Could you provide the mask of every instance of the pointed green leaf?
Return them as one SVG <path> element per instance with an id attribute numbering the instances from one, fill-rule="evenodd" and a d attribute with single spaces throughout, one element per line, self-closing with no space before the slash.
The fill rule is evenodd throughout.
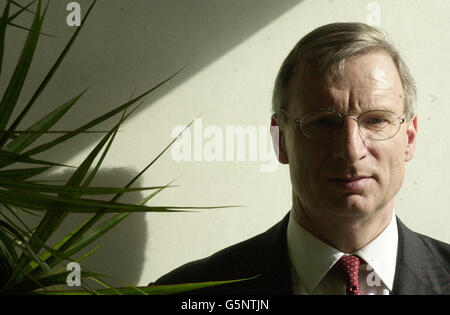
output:
<path id="1" fill-rule="evenodd" d="M 30 10 L 27 7 L 29 6 L 25 7 L 13 0 L 6 0 L 9 2 L 13 4 L 27 12 L 34 14 L 32 15 L 36 14 L 35 12 Z M 33 3 L 35 2 L 34 0 Z"/>
<path id="2" fill-rule="evenodd" d="M 0 201 L 11 204 L 17 207 L 22 207 L 32 210 L 45 211 L 49 213 L 97 213 L 101 212 L 108 213 L 139 212 L 176 212 L 185 209 L 205 209 L 226 208 L 224 207 L 158 207 L 140 206 L 129 204 L 90 199 L 71 199 L 58 196 L 52 196 L 44 194 L 20 191 L 20 192 L 6 190 L 0 189 Z"/>
<path id="3" fill-rule="evenodd" d="M 10 7 L 10 3 L 8 2 L 5 6 L 3 13 L 0 19 L 0 76 L 1 78 L 3 60 L 5 43 L 5 39 L 6 29 L 8 22 L 8 16 Z"/>
<path id="4" fill-rule="evenodd" d="M 58 263 L 57 261 L 59 257 L 58 256 L 52 257 L 52 253 L 57 252 L 57 253 L 61 253 L 63 252 L 59 249 L 64 242 L 68 239 L 74 234 L 76 230 L 75 230 L 65 237 L 59 242 L 55 245 L 53 247 L 53 251 L 49 250 L 47 250 L 43 253 L 41 254 L 40 258 L 48 264 L 50 268 L 53 268 Z M 37 276 L 41 274 L 43 270 L 39 269 L 39 268 L 37 264 L 33 262 L 30 262 L 29 269 L 32 270 L 32 275 Z M 71 255 L 67 255 L 63 254 L 68 257 Z M 73 261 L 75 260 L 70 260 Z"/>
<path id="5" fill-rule="evenodd" d="M 23 180 L 31 178 L 40 174 L 46 171 L 52 167 L 40 167 L 38 168 L 30 168 L 18 169 L 0 170 L 0 180 L 10 179 L 19 180 Z"/>
<path id="6" fill-rule="evenodd" d="M 102 281 L 98 278 L 89 278 L 92 280 L 96 282 L 111 291 L 113 295 L 123 295 L 120 292 L 103 281 Z M 98 292 L 103 289 L 99 289 L 95 290 L 95 295 L 102 295 Z"/>
<path id="7" fill-rule="evenodd" d="M 65 254 L 61 251 L 59 251 L 48 246 L 35 237 L 29 229 L 20 219 L 15 213 L 13 205 L 3 204 L 7 210 L 9 210 L 25 227 L 27 231 L 24 230 L 19 227 L 0 211 L 0 215 L 4 217 L 15 230 L 15 234 L 19 234 L 19 238 L 23 239 L 23 237 L 29 238 L 33 238 L 33 242 L 38 244 L 47 251 L 38 258 L 34 255 L 29 254 L 30 247 L 23 241 L 13 244 L 23 251 L 25 256 L 29 258 L 30 262 L 27 268 L 23 268 L 21 264 L 14 264 L 15 271 L 7 285 L 14 283 L 13 279 L 15 279 L 17 275 L 21 275 L 29 280 L 32 280 L 34 283 L 39 284 L 38 278 L 45 272 L 45 274 L 50 273 L 48 266 L 51 268 L 58 264 L 62 264 L 65 267 L 64 261 L 80 261 L 80 259 L 74 259 L 70 256 Z M 45 261 L 50 255 L 54 260 L 52 267 Z M 82 266 L 83 270 L 88 270 L 83 266 Z M 35 272 L 39 269 L 39 273 Z"/>
<path id="8" fill-rule="evenodd" d="M 116 127 L 112 129 L 112 135 L 106 146 L 106 148 L 104 149 L 102 154 L 96 165 L 90 174 L 83 183 L 82 186 L 86 187 L 89 186 L 92 181 L 96 175 L 106 156 L 113 142 L 122 123 L 137 110 L 142 103 L 136 106 L 129 114 L 126 114 L 126 110 L 124 110 L 121 118 L 119 122 L 116 126 Z"/>
<path id="9" fill-rule="evenodd" d="M 90 185 L 102 163 L 114 140 L 117 133 L 118 129 L 123 122 L 128 117 L 133 114 L 133 112 L 142 104 L 138 104 L 129 114 L 126 114 L 126 110 L 124 110 L 123 114 L 113 133 L 113 134 L 96 166 L 89 176 L 84 182 L 82 186 L 86 187 Z M 76 233 L 73 234 L 71 238 L 70 238 L 61 246 L 60 250 L 65 250 L 77 241 L 79 237 L 80 237 L 104 215 L 104 213 L 96 213 L 92 218 L 80 226 Z"/>
<path id="10" fill-rule="evenodd" d="M 105 227 L 110 224 L 103 232 L 92 232 L 91 235 L 85 237 L 82 241 L 86 246 L 92 242 L 118 223 L 130 214 L 124 213 L 126 214 L 119 214 L 112 218 L 108 221 L 104 223 Z M 82 225 L 74 236 L 65 243 L 61 248 L 61 250 L 65 250 L 67 248 L 72 244 L 86 231 L 102 217 L 103 213 L 97 214 L 87 222 Z M 195 121 L 192 121 L 155 159 L 136 176 L 125 186 L 125 188 L 129 187 L 165 152 L 176 139 L 181 136 L 181 134 Z M 146 202 L 152 198 L 163 189 L 169 186 L 173 181 L 170 182 L 170 183 L 163 187 L 146 198 L 139 204 L 143 206 Z M 83 248 L 81 244 L 73 245 L 75 252 L 70 251 L 70 253 L 74 253 Z M 117 201 L 123 194 L 118 194 L 110 201 L 112 202 Z M 74 248 L 78 245 L 78 249 Z"/>
<path id="11" fill-rule="evenodd" d="M 0 187 L 11 189 L 18 192 L 22 191 L 27 192 L 39 192 L 59 194 L 63 193 L 65 194 L 69 194 L 73 193 L 83 195 L 108 195 L 120 193 L 124 193 L 141 191 L 145 190 L 158 189 L 162 186 L 147 187 L 131 188 L 99 187 L 75 187 L 55 185 L 42 184 L 30 182 L 14 180 L 10 180 L 1 178 L 1 170 L 0 172 Z"/>
<path id="12" fill-rule="evenodd" d="M 47 240 L 59 226 L 67 215 L 70 205 L 78 199 L 63 199 L 63 196 L 69 196 L 72 194 L 65 192 L 56 197 L 52 197 L 53 201 L 49 202 L 48 197 L 50 196 L 42 195 L 40 196 L 47 200 L 38 200 L 34 207 L 30 202 L 30 201 L 37 196 L 29 198 L 23 197 L 28 193 L 24 192 L 19 192 L 17 196 L 13 196 L 17 192 L 12 192 L 8 194 L 13 200 L 9 199 L 9 203 L 29 209 L 38 210 L 35 206 L 40 207 L 46 214 L 41 220 L 37 228 L 33 239 L 36 238 L 43 242 L 47 241 Z M 95 157 L 95 153 L 99 146 L 98 144 L 88 157 L 74 173 L 66 184 L 65 188 L 76 187 L 82 179 L 84 175 L 81 172 L 86 170 L 82 166 L 89 168 L 90 165 L 86 162 L 92 161 Z M 32 248 L 36 250 L 40 249 L 40 244 L 36 243 L 32 243 Z M 24 266 L 28 264 L 28 260 L 21 257 L 21 265 Z M 67 202 L 60 203 L 61 200 L 67 200 Z M 0 190 L 0 195 L 3 193 Z M 18 205 L 17 202 L 21 202 Z"/>
<path id="13" fill-rule="evenodd" d="M 139 204 L 140 205 L 144 205 L 150 200 L 156 196 L 158 194 L 164 189 L 165 189 L 172 186 L 169 185 L 174 182 L 177 179 L 174 179 L 166 185 L 160 188 L 142 200 Z"/>
<path id="14" fill-rule="evenodd" d="M 9 219 L 7 215 L 2 212 L 4 211 L 0 211 L 0 214 L 17 230 L 26 238 L 26 237 L 30 237 L 32 234 L 31 229 L 27 226 L 29 225 L 25 224 L 18 214 L 19 210 L 13 206 L 3 203 L 2 202 L 3 209 L 8 211 L 17 221 L 22 224 L 26 230 L 27 231 L 25 231 L 21 229 L 13 222 Z"/>
<path id="15" fill-rule="evenodd" d="M 41 131 L 21 130 L 13 130 L 15 131 L 11 131 L 15 136 L 13 137 L 15 138 L 19 137 L 15 135 L 27 134 L 37 134 L 41 135 L 52 134 L 67 134 L 71 132 L 73 132 L 73 130 L 61 130 Z M 91 134 L 108 133 L 109 131 L 92 130 L 88 130 L 83 132 L 85 134 Z M 10 131 L 4 131 L 0 131 L 0 134 L 10 133 Z"/>
<path id="16" fill-rule="evenodd" d="M 105 222 L 95 230 L 86 235 L 81 240 L 77 241 L 85 232 L 103 216 L 104 212 L 102 212 L 97 214 L 77 229 L 78 231 L 62 245 L 60 249 L 64 250 L 70 246 L 66 253 L 72 255 L 91 243 L 104 234 L 113 227 L 128 216 L 130 213 L 119 214 Z M 142 171 L 124 187 L 130 187 L 137 179 L 141 175 L 170 147 L 170 145 L 194 122 L 192 121 L 159 155 Z M 146 198 L 139 204 L 142 205 L 152 198 L 163 189 L 169 186 L 173 181 L 171 182 Z M 118 194 L 110 201 L 113 202 L 119 199 L 122 194 Z M 51 266 L 53 263 L 51 259 L 48 262 Z"/>
<path id="17" fill-rule="evenodd" d="M 124 213 L 122 214 L 118 214 L 110 218 L 94 229 L 88 232 L 82 237 L 78 240 L 75 238 L 67 240 L 60 250 L 65 250 L 65 254 L 72 256 L 99 238 L 131 214 L 132 213 Z M 87 230 L 87 228 L 91 227 L 95 222 L 96 224 L 98 218 L 93 218 L 83 224 L 77 229 L 78 233 L 83 234 L 83 230 Z M 163 189 L 169 186 L 173 181 L 161 188 L 156 192 L 151 195 L 152 196 L 159 192 Z M 144 205 L 150 198 L 148 197 L 139 203 L 140 205 Z M 71 245 L 66 251 L 65 249 L 69 246 L 67 245 Z M 53 264 L 50 262 L 46 262 L 50 265 Z"/>
<path id="18" fill-rule="evenodd" d="M 15 130 L 31 108 L 35 102 L 44 90 L 47 85 L 53 76 L 68 53 L 73 44 L 84 25 L 86 20 L 94 6 L 97 0 L 94 0 L 90 7 L 88 9 L 80 25 L 76 30 L 67 44 L 59 56 L 57 60 L 45 77 L 37 89 L 28 103 L 22 111 L 11 125 L 9 131 Z M 11 132 L 0 139 L 0 148 L 4 145 L 12 134 Z M 0 130 L 4 130 L 4 128 L 0 128 Z"/>
<path id="19" fill-rule="evenodd" d="M 50 273 L 50 269 L 47 264 L 40 259 L 37 254 L 27 243 L 20 232 L 16 230 L 13 226 L 4 221 L 0 220 L 0 226 L 7 230 L 15 236 L 24 246 L 24 254 L 25 252 L 29 258 L 37 262 L 43 270 L 44 270 L 48 273 Z"/>
<path id="20" fill-rule="evenodd" d="M 14 245 L 14 241 L 10 239 L 3 229 L 0 229 L 0 253 L 1 253 L 3 257 L 5 257 L 11 267 L 17 264 L 18 260 L 16 249 Z"/>
<path id="21" fill-rule="evenodd" d="M 8 26 L 9 25 L 16 28 L 28 31 L 29 32 L 31 32 L 34 31 L 26 27 L 16 24 L 17 23 L 8 22 Z M 54 35 L 42 32 L 40 32 L 39 35 L 50 37 L 57 37 Z"/>
<path id="22" fill-rule="evenodd" d="M 102 295 L 113 295 L 119 293 L 123 295 L 135 295 L 142 291 L 144 294 L 153 295 L 162 295 L 173 294 L 191 291 L 199 289 L 235 283 L 244 281 L 248 281 L 256 278 L 257 276 L 251 277 L 242 279 L 223 281 L 213 281 L 193 283 L 180 284 L 168 285 L 153 285 L 145 287 L 130 287 L 126 288 L 102 289 L 96 291 Z M 36 292 L 37 294 L 52 295 L 91 295 L 85 291 L 75 290 L 77 291 L 56 291 Z"/>
<path id="23" fill-rule="evenodd" d="M 28 5 L 24 6 L 25 7 L 20 6 L 20 10 L 15 13 L 12 15 L 8 17 L 8 23 L 12 22 L 15 18 L 22 14 L 24 11 L 28 11 L 31 12 L 28 9 L 32 4 L 36 2 L 36 0 L 32 0 Z M 8 6 L 10 2 L 11 1 L 8 1 Z"/>
<path id="24" fill-rule="evenodd" d="M 81 225 L 75 230 L 58 245 L 58 250 L 64 251 L 71 246 L 77 246 L 76 242 L 77 242 L 82 235 L 94 224 L 103 216 L 103 213 L 97 213 L 90 219 L 85 222 Z M 95 176 L 107 153 L 117 133 L 120 124 L 126 119 L 125 110 L 120 121 L 115 130 L 113 130 L 113 134 L 96 166 L 89 176 L 82 185 L 84 187 L 88 187 Z M 47 262 L 50 266 L 54 265 L 55 261 L 54 257 L 50 257 Z M 78 251 L 77 249 L 74 253 Z"/>
<path id="25" fill-rule="evenodd" d="M 186 130 L 192 125 L 195 120 L 188 124 L 185 129 L 181 132 L 165 147 L 163 151 L 160 152 L 157 157 L 152 160 L 147 166 L 132 179 L 125 187 L 126 188 L 130 187 L 137 179 L 141 176 L 167 151 L 170 147 L 181 135 Z M 123 194 L 119 194 L 113 198 L 112 201 L 115 201 L 119 199 L 122 195 Z"/>
<path id="26" fill-rule="evenodd" d="M 43 288 L 57 285 L 66 284 L 68 274 L 71 272 L 66 271 L 61 273 L 50 275 L 45 277 L 35 278 L 39 283 L 28 279 L 24 281 L 17 285 L 3 289 L 0 288 L 0 294 L 28 294 L 32 293 L 32 291 Z M 97 274 L 90 272 L 81 271 L 81 278 L 84 278 L 96 276 L 102 276 Z M 33 292 L 36 293 L 45 294 L 46 291 Z"/>
<path id="27" fill-rule="evenodd" d="M 74 260 L 74 262 L 78 262 L 78 263 L 84 260 L 89 257 L 96 252 L 101 248 L 103 247 L 103 244 L 100 244 L 87 252 L 81 256 Z M 59 270 L 57 271 L 60 272 L 61 272 L 65 269 L 63 268 Z"/>
<path id="28" fill-rule="evenodd" d="M 29 133 L 23 134 L 18 137 L 9 143 L 5 146 L 5 150 L 17 153 L 21 152 L 27 147 L 39 138 L 42 134 L 41 132 L 48 131 L 53 125 L 57 123 L 60 119 L 79 99 L 86 91 L 86 90 L 77 96 L 57 108 L 57 109 L 43 117 L 43 118 L 26 130 L 29 131 L 37 131 L 40 133 Z"/>
<path id="29" fill-rule="evenodd" d="M 97 145 L 83 162 L 77 169 L 73 175 L 68 182 L 66 186 L 79 186 L 88 172 L 93 162 L 100 152 L 105 146 L 105 145 L 112 136 L 116 134 L 120 126 L 134 111 L 134 110 L 128 114 L 123 117 L 111 130 L 108 134 L 103 137 L 103 138 Z"/>
<path id="30" fill-rule="evenodd" d="M 68 206 L 63 206 L 55 204 L 46 204 L 57 208 L 51 209 L 44 207 L 42 211 L 47 211 L 44 217 L 43 217 L 36 230 L 35 237 L 45 242 L 49 238 L 64 219 L 68 212 L 66 212 Z M 122 119 L 97 145 L 78 168 L 67 182 L 65 187 L 74 187 L 79 186 L 89 169 L 92 163 L 98 154 L 112 134 L 117 131 L 122 121 Z M 64 194 L 60 194 L 58 198 L 74 197 L 78 198 L 79 194 L 75 196 L 64 191 Z M 24 266 L 28 263 L 25 257 L 21 262 Z M 36 250 L 38 250 L 39 246 L 38 244 L 33 244 L 32 247 Z M 23 206 L 28 208 L 30 206 Z M 69 200 L 74 200 L 73 198 Z M 55 210 L 57 211 L 50 211 Z"/>
<path id="31" fill-rule="evenodd" d="M 9 16 L 7 22 L 7 24 L 11 26 L 29 31 L 33 31 L 29 28 L 27 28 L 11 22 L 25 11 L 28 11 L 32 13 L 31 11 L 27 10 L 32 4 L 36 2 L 36 0 L 33 0 L 27 5 L 23 7 L 21 5 L 21 9 L 12 15 Z M 40 35 L 42 35 L 52 37 L 56 37 L 56 36 L 48 34 L 41 32 Z"/>
<path id="32" fill-rule="evenodd" d="M 54 247 L 62 251 L 67 255 L 72 256 L 99 238 L 131 214 L 129 213 L 117 214 L 104 222 L 93 230 L 87 232 L 105 213 L 99 213 L 82 224 Z M 171 181 L 171 182 L 157 190 L 148 197 L 143 199 L 138 205 L 143 205 L 150 199 L 165 188 L 170 187 L 170 185 L 174 180 Z M 55 264 L 55 259 L 51 257 L 45 262 L 52 268 Z"/>
<path id="33" fill-rule="evenodd" d="M 71 255 L 68 251 L 66 254 L 65 250 L 67 247 L 73 244 L 73 239 L 78 240 L 77 233 L 84 227 L 85 227 L 89 220 L 86 220 L 84 223 L 74 230 L 68 235 L 65 237 L 52 248 L 59 253 L 63 253 L 63 255 L 69 257 L 78 252 L 79 251 L 74 251 Z M 52 251 L 46 251 L 40 256 L 52 269 L 58 262 L 58 257 L 52 254 Z M 35 268 L 32 273 L 32 275 L 37 276 L 43 273 L 43 269 Z"/>
<path id="34" fill-rule="evenodd" d="M 76 136 L 86 130 L 88 130 L 97 125 L 116 115 L 127 108 L 131 106 L 135 103 L 167 82 L 180 72 L 178 70 L 177 72 L 140 95 L 132 100 L 125 103 L 126 104 L 121 105 L 101 116 L 97 118 L 77 129 L 71 133 L 60 137 L 50 142 L 36 147 L 28 151 L 24 152 L 25 155 L 30 156 L 34 155 L 41 152 L 45 151 L 57 145 L 66 141 L 71 138 Z"/>
<path id="35" fill-rule="evenodd" d="M 123 214 L 119 214 L 111 218 L 105 222 L 101 224 L 94 229 L 89 231 L 75 242 L 74 244 L 64 251 L 65 254 L 70 256 L 75 254 L 96 240 L 107 232 L 131 214 L 129 213 L 125 213 Z"/>
<path id="36" fill-rule="evenodd" d="M 17 64 L 16 68 L 0 103 L 0 130 L 4 130 L 6 128 L 12 112 L 16 104 L 25 82 L 35 51 L 39 37 L 39 33 L 42 26 L 43 19 L 41 19 L 40 12 L 41 1 L 39 1 L 37 11 L 30 31 L 26 40 Z M 0 140 L 0 148 L 3 145 L 2 140 Z"/>
<path id="37" fill-rule="evenodd" d="M 35 164 L 44 165 L 56 166 L 73 167 L 67 165 L 50 162 L 42 160 L 33 159 L 23 154 L 18 154 L 11 152 L 5 151 L 0 149 L 0 168 L 4 168 L 5 164 L 21 163 Z"/>

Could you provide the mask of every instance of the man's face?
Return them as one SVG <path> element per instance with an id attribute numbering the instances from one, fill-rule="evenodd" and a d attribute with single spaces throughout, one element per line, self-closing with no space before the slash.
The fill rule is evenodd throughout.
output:
<path id="1" fill-rule="evenodd" d="M 320 215 L 328 218 L 366 216 L 386 207 L 393 207 L 393 199 L 401 187 L 404 175 L 404 163 L 413 157 L 417 127 L 417 117 L 402 124 L 400 130 L 393 138 L 382 141 L 376 141 L 364 138 L 360 133 L 356 119 L 349 115 L 345 120 L 341 131 L 334 139 L 323 141 L 315 140 L 305 137 L 292 118 L 286 117 L 280 127 L 280 141 L 279 158 L 280 162 L 289 164 L 295 204 L 296 203 L 312 216 Z M 378 51 L 351 58 L 347 61 L 343 77 L 334 81 L 326 76 L 318 77 L 305 77 L 301 91 L 295 88 L 302 83 L 294 79 L 291 88 L 292 99 L 287 111 L 295 117 L 300 117 L 305 113 L 319 109 L 330 109 L 343 114 L 353 114 L 357 117 L 364 112 L 375 109 L 388 110 L 400 117 L 404 117 L 404 96 L 400 78 L 394 63 L 389 55 L 382 51 Z M 272 125 L 279 124 L 274 119 Z"/>

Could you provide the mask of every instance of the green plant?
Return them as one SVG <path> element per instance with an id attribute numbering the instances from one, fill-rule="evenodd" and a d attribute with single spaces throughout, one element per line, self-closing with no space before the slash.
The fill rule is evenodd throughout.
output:
<path id="1" fill-rule="evenodd" d="M 121 125 L 138 107 L 137 102 L 172 78 L 175 74 L 138 96 L 72 131 L 52 131 L 51 129 L 83 95 L 85 91 L 59 106 L 26 129 L 20 129 L 21 123 L 44 90 L 71 48 L 96 2 L 94 0 L 83 20 L 29 101 L 13 121 L 12 116 L 24 86 L 41 32 L 48 5 L 43 8 L 42 0 L 34 0 L 26 5 L 22 5 L 12 0 L 7 0 L 0 21 L 0 78 L 4 76 L 2 67 L 5 50 L 5 35 L 8 27 L 20 27 L 27 30 L 28 34 L 16 67 L 0 101 L 0 294 L 163 294 L 179 292 L 212 285 L 218 285 L 227 282 L 216 282 L 167 286 L 111 288 L 104 281 L 102 275 L 83 269 L 81 275 L 83 279 L 88 278 L 103 284 L 105 289 L 92 290 L 83 280 L 83 290 L 75 291 L 55 291 L 54 285 L 65 284 L 68 273 L 65 268 L 68 262 L 81 261 L 96 250 L 75 258 L 78 253 L 134 212 L 169 212 L 193 209 L 189 207 L 154 207 L 144 205 L 152 198 L 171 184 L 156 187 L 130 188 L 137 179 L 168 149 L 175 139 L 152 161 L 124 187 L 94 187 L 90 186 L 108 152 Z M 68 140 L 81 134 L 90 132 L 93 127 L 121 113 L 120 119 L 112 129 L 106 132 L 99 142 L 85 159 L 73 172 L 69 179 L 64 184 L 54 184 L 30 179 L 51 169 L 69 167 L 58 163 L 37 159 L 33 156 L 65 143 Z M 65 219 L 69 213 L 92 213 L 91 217 L 76 229 L 67 235 L 52 247 L 46 243 Z M 143 190 L 155 190 L 138 204 L 119 203 L 119 199 L 126 193 Z M 34 15 L 33 22 L 29 28 L 17 25 L 13 21 L 26 10 Z M 35 215 L 40 212 L 42 216 L 37 226 L 31 227 L 24 222 L 23 216 Z M 57 138 L 36 146 L 36 141 L 44 135 L 60 133 Z M 111 201 L 102 201 L 84 196 L 115 194 Z M 107 212 L 116 214 L 97 225 Z M 12 6 L 18 11 L 11 15 Z M 16 167 L 25 164 L 25 168 Z M 34 11 L 29 10 L 34 4 Z"/>

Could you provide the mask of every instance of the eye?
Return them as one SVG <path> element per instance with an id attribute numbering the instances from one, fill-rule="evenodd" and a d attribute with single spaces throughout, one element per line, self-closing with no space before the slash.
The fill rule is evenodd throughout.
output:
<path id="1" fill-rule="evenodd" d="M 313 124 L 318 125 L 325 125 L 332 124 L 336 123 L 336 119 L 335 119 L 332 117 L 324 117 L 319 119 L 318 119 L 312 122 Z"/>
<path id="2" fill-rule="evenodd" d="M 368 112 L 361 116 L 360 119 L 360 125 L 363 127 L 372 129 L 372 130 L 376 128 L 378 130 L 383 128 L 387 128 L 388 126 L 392 125 L 395 120 L 395 116 L 391 113 L 382 111 L 376 111 L 372 112 Z"/>
<path id="3" fill-rule="evenodd" d="M 376 125 L 377 124 L 381 124 L 389 122 L 385 119 L 380 117 L 372 117 L 370 118 L 365 120 L 365 123 Z"/>
<path id="4" fill-rule="evenodd" d="M 305 124 L 306 124 L 314 126 L 326 126 L 339 124 L 341 120 L 340 117 L 332 113 L 326 112 L 320 112 L 316 113 L 313 113 L 309 115 L 305 116 L 304 120 Z"/>

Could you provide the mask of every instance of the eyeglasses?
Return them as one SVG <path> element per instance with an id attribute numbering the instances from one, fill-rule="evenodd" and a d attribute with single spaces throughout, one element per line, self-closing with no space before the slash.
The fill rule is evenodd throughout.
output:
<path id="1" fill-rule="evenodd" d="M 331 139 L 337 136 L 341 131 L 345 117 L 352 116 L 356 118 L 358 125 L 360 134 L 369 139 L 378 141 L 387 140 L 395 136 L 400 129 L 401 125 L 405 122 L 405 118 L 401 118 L 392 112 L 383 110 L 373 110 L 367 111 L 357 116 L 351 114 L 341 115 L 340 113 L 330 110 L 318 110 L 306 113 L 301 118 L 296 118 L 284 110 L 279 110 L 294 120 L 299 126 L 305 136 L 312 139 L 321 140 Z"/>

